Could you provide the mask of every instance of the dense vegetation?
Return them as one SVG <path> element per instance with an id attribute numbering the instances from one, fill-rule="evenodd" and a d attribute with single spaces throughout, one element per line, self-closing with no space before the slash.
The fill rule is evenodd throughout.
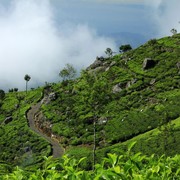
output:
<path id="1" fill-rule="evenodd" d="M 84 177 L 84 179 L 91 178 L 93 163 L 93 155 L 92 150 L 95 150 L 95 162 L 100 164 L 95 166 L 94 178 L 107 173 L 111 180 L 114 173 L 122 178 L 127 176 L 130 180 L 135 177 L 141 179 L 149 177 L 149 179 L 170 177 L 168 173 L 170 172 L 175 179 L 179 172 L 176 169 L 179 157 L 174 155 L 179 154 L 180 148 L 180 109 L 180 34 L 176 34 L 171 37 L 166 37 L 158 40 L 153 39 L 136 49 L 132 50 L 106 58 L 99 58 L 91 65 L 86 70 L 82 70 L 81 74 L 77 79 L 64 78 L 63 82 L 56 84 L 47 83 L 45 87 L 26 92 L 10 92 L 3 95 L 0 101 L 0 159 L 10 177 L 17 174 L 37 177 L 42 176 L 50 179 L 51 174 L 58 177 L 65 176 L 67 172 L 71 171 L 70 176 L 74 173 L 80 178 Z M 51 147 L 44 139 L 36 135 L 28 126 L 26 115 L 28 109 L 42 99 L 42 94 L 50 99 L 40 107 L 43 115 L 38 123 L 45 133 L 52 132 L 63 146 L 70 157 L 54 161 L 55 165 L 50 165 L 46 166 L 43 162 L 43 156 L 51 155 Z M 127 157 L 126 151 L 128 146 L 135 141 L 137 142 L 131 151 L 136 154 Z M 78 167 L 75 167 L 75 161 L 71 156 L 79 160 L 84 157 L 88 158 L 83 160 Z M 15 170 L 8 164 L 19 165 L 23 170 L 19 169 Z M 158 155 L 161 159 L 153 158 L 152 154 Z M 170 170 L 165 169 L 166 163 L 169 163 Z M 27 169 L 34 171 L 28 175 Z M 66 168 L 66 163 L 70 163 L 70 167 Z M 104 160 L 107 155 L 109 159 Z M 113 161 L 117 161 L 114 165 L 113 166 Z M 143 155 L 137 153 L 141 151 Z M 134 157 L 136 161 L 131 161 Z M 167 173 L 164 176 L 162 172 Z M 112 160 L 111 164 L 107 163 Z M 54 97 L 49 98 L 50 95 Z"/>
<path id="2" fill-rule="evenodd" d="M 180 50 L 178 45 L 180 44 L 180 34 L 169 37 L 163 38 L 159 40 L 152 39 L 144 45 L 134 50 L 105 59 L 100 65 L 92 65 L 81 73 L 80 77 L 72 81 L 65 81 L 62 83 L 51 86 L 53 92 L 56 92 L 57 99 L 42 107 L 43 112 L 47 119 L 53 124 L 52 131 L 56 134 L 61 137 L 61 142 L 68 150 L 71 155 L 71 148 L 74 153 L 76 151 L 78 157 L 85 152 L 91 152 L 93 144 L 94 133 L 93 129 L 95 120 L 96 124 L 96 142 L 97 148 L 106 150 L 106 148 L 117 143 L 121 143 L 127 140 L 156 128 L 160 128 L 162 124 L 166 124 L 180 116 L 180 82 L 179 71 L 177 64 L 180 60 Z M 168 126 L 167 134 L 163 133 L 165 137 L 169 133 L 173 134 L 173 139 L 169 138 L 171 142 L 170 148 L 168 143 L 164 142 L 166 147 L 156 150 L 163 141 L 157 141 L 158 138 L 152 139 L 152 142 L 149 142 L 152 148 L 147 148 L 141 144 L 141 151 L 147 154 L 151 154 L 155 152 L 161 155 L 165 153 L 168 155 L 179 153 L 179 145 L 177 149 L 179 141 L 178 137 L 179 133 L 178 129 L 174 130 L 172 126 Z M 145 58 L 149 58 L 153 59 L 155 63 L 154 67 L 147 69 L 143 68 L 143 63 Z"/>
<path id="3" fill-rule="evenodd" d="M 43 156 L 48 156 L 51 151 L 50 147 L 46 141 L 42 138 L 38 136 L 32 131 L 29 129 L 28 124 L 26 117 L 26 112 L 30 107 L 33 103 L 37 103 L 41 96 L 42 89 L 36 89 L 38 90 L 29 91 L 27 95 L 25 92 L 15 92 L 7 93 L 4 98 L 1 102 L 0 111 L 0 137 L 1 135 L 0 142 L 0 161 L 6 163 L 19 165 L 25 167 L 33 164 L 37 164 L 43 161 Z"/>
<path id="4" fill-rule="evenodd" d="M 43 179 L 56 180 L 60 179 L 79 180 L 91 180 L 89 179 L 97 180 L 101 180 L 105 179 L 107 180 L 111 179 L 120 180 L 132 180 L 130 179 L 142 180 L 146 179 L 153 180 L 155 179 L 160 180 L 175 179 L 179 179 L 180 173 L 179 167 L 180 165 L 180 156 L 178 155 L 171 157 L 166 157 L 162 156 L 158 158 L 153 155 L 149 157 L 141 154 L 142 153 L 131 154 L 131 148 L 133 147 L 134 143 L 129 145 L 127 152 L 118 156 L 119 155 L 113 154 L 107 154 L 107 157 L 103 159 L 101 163 L 95 165 L 94 171 L 86 171 L 80 167 L 81 163 L 87 158 L 82 158 L 78 161 L 72 158 L 64 156 L 60 159 L 54 160 L 50 157 L 45 159 L 44 163 L 42 168 L 35 171 L 25 171 L 17 167 L 11 172 L 11 173 L 7 171 L 7 167 L 4 167 L 6 171 L 6 175 L 2 175 L 2 180 L 8 179 L 17 180 L 21 180 L 32 179 L 30 180 L 40 179 L 45 180 Z M 1 171 L 3 168 L 3 166 L 1 166 Z"/>

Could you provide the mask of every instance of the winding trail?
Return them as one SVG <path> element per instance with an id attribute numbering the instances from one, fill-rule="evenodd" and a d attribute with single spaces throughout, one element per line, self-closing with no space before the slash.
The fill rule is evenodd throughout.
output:
<path id="1" fill-rule="evenodd" d="M 51 144 L 52 148 L 53 154 L 52 154 L 54 158 L 57 158 L 63 155 L 64 151 L 62 147 L 60 146 L 58 141 L 54 139 L 52 139 L 41 131 L 35 126 L 35 116 L 39 111 L 41 106 L 41 102 L 36 103 L 38 104 L 32 106 L 31 108 L 27 113 L 27 118 L 29 123 L 29 127 L 36 133 L 45 139 Z"/>

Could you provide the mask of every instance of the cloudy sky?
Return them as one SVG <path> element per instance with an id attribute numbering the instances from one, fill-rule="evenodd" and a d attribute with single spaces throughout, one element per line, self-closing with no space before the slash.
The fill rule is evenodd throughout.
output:
<path id="1" fill-rule="evenodd" d="M 71 63 L 78 69 L 87 67 L 95 60 L 96 56 L 104 55 L 105 48 L 109 47 L 115 51 L 118 51 L 118 47 L 122 44 L 131 43 L 134 48 L 150 39 L 170 35 L 170 31 L 173 27 L 180 31 L 180 12 L 178 8 L 180 7 L 180 1 L 178 0 L 98 0 L 0 0 L 0 88 L 5 90 L 16 87 L 23 90 L 25 85 L 24 75 L 27 74 L 31 75 L 30 87 L 34 87 L 48 82 L 56 82 L 59 80 L 58 73 L 64 67 L 66 63 Z"/>

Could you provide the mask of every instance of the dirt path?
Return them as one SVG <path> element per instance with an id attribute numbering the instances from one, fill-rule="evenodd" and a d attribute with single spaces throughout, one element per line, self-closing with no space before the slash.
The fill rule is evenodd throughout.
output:
<path id="1" fill-rule="evenodd" d="M 54 158 L 56 158 L 62 156 L 64 152 L 63 148 L 59 145 L 59 142 L 53 139 L 52 139 L 37 128 L 36 128 L 34 120 L 35 118 L 35 116 L 38 112 L 40 108 L 41 104 L 41 102 L 38 102 L 36 105 L 32 106 L 30 110 L 27 113 L 27 117 L 29 124 L 29 126 L 32 130 L 45 139 L 51 144 L 53 152 L 53 154 L 52 154 Z"/>

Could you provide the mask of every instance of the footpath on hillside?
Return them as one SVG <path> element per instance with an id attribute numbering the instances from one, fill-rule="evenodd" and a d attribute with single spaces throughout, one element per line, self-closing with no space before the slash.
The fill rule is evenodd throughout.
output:
<path id="1" fill-rule="evenodd" d="M 52 154 L 54 158 L 57 158 L 63 155 L 64 151 L 62 147 L 60 146 L 58 141 L 54 139 L 50 139 L 52 138 L 48 136 L 37 128 L 35 125 L 35 116 L 39 111 L 41 106 L 41 102 L 36 103 L 38 104 L 32 106 L 31 108 L 27 113 L 27 118 L 29 123 L 29 127 L 36 133 L 45 139 L 51 144 L 53 152 L 53 154 Z"/>

